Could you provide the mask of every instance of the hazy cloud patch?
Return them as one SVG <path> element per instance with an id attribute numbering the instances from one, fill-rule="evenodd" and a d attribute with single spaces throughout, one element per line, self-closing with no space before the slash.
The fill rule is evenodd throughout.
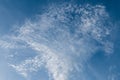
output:
<path id="1" fill-rule="evenodd" d="M 44 66 L 47 70 L 50 75 L 48 76 L 54 80 L 72 80 L 76 79 L 76 77 L 80 76 L 79 79 L 87 79 L 85 75 L 84 68 L 86 66 L 84 66 L 87 61 L 93 55 L 94 55 L 97 50 L 101 49 L 105 50 L 106 53 L 112 53 L 113 51 L 113 44 L 111 41 L 107 40 L 107 36 L 108 38 L 110 34 L 111 23 L 109 19 L 109 14 L 105 11 L 105 7 L 101 5 L 97 5 L 93 6 L 89 4 L 84 5 L 68 4 L 64 4 L 60 5 L 54 5 L 49 8 L 42 14 L 38 16 L 38 20 L 34 21 L 27 21 L 16 31 L 18 31 L 17 35 L 8 38 L 13 40 L 17 44 L 11 45 L 12 43 L 8 41 L 6 42 L 1 42 L 0 40 L 0 45 L 5 48 L 9 48 L 9 44 L 14 50 L 14 46 L 20 46 L 19 42 L 20 42 L 27 47 L 31 48 L 32 49 L 36 52 L 38 53 L 37 56 L 32 59 L 29 59 L 24 61 L 19 64 L 13 64 L 9 65 L 11 66 L 19 73 L 26 77 L 31 73 L 29 72 L 34 72 L 41 68 L 41 66 Z M 81 75 L 76 75 L 76 74 L 80 74 Z"/>

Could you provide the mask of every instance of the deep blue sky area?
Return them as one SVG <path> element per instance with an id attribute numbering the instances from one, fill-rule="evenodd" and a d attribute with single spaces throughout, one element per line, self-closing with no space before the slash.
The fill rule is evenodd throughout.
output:
<path id="1" fill-rule="evenodd" d="M 89 70 L 86 72 L 87 74 L 86 76 L 92 77 L 87 79 L 89 80 L 93 79 L 94 80 L 120 80 L 120 36 L 119 38 L 120 30 L 120 0 L 0 0 L 0 40 L 1 40 L 4 35 L 8 35 L 12 33 L 16 25 L 20 25 L 24 24 L 26 20 L 30 19 L 34 19 L 36 16 L 37 15 L 42 14 L 49 5 L 54 4 L 62 4 L 66 2 L 68 2 L 78 4 L 86 4 L 97 5 L 97 4 L 105 6 L 106 10 L 106 11 L 110 16 L 111 21 L 113 22 L 113 27 L 115 28 L 112 28 L 113 33 L 111 36 L 111 41 L 113 41 L 114 45 L 114 52 L 110 55 L 109 56 L 104 54 L 106 52 L 102 51 L 97 51 L 96 53 L 98 54 L 93 55 L 91 59 L 88 62 L 89 64 L 86 63 L 88 66 Z M 0 68 L 0 80 L 39 80 L 48 80 L 48 75 L 44 68 L 36 73 L 32 73 L 27 79 L 18 74 L 17 73 L 15 70 L 10 70 L 11 68 L 7 66 L 7 61 L 2 56 L 6 56 L 3 54 L 10 53 L 8 49 L 7 50 L 2 48 L 0 48 Z M 28 47 L 25 51 L 24 49 L 22 53 L 31 53 L 27 56 L 21 55 L 25 57 L 22 58 L 25 58 L 32 55 L 32 50 L 30 51 Z M 110 78 L 106 77 L 106 76 L 110 75 L 112 76 Z M 31 75 L 35 76 L 36 77 L 32 77 Z M 1 46 L 1 42 L 0 41 L 0 46 Z M 7 72 L 8 70 L 8 74 L 6 74 Z M 94 74 L 95 75 L 93 76 L 92 74 Z M 113 74 L 115 74 L 116 75 L 111 75 Z M 22 59 L 21 56 L 20 59 Z M 15 61 L 16 63 L 18 62 L 16 61 Z M 3 68 L 1 68 L 1 67 L 5 67 Z M 96 76 L 98 77 L 96 78 L 97 77 L 93 77 Z M 8 79 L 9 77 L 11 79 Z M 43 76 L 46 75 L 47 75 L 47 76 Z M 3 61 L 5 60 L 5 62 Z M 110 67 L 111 65 L 111 69 Z M 50 80 L 52 80 L 51 78 Z M 5 69 L 7 70 L 4 70 Z M 39 74 L 41 75 L 38 75 Z M 102 75 L 99 75 L 100 74 Z M 8 75 L 8 78 L 7 77 Z"/>
<path id="2" fill-rule="evenodd" d="M 67 2 L 70 0 L 59 0 L 61 1 L 57 0 L 19 0 L 21 1 L 17 0 L 0 0 L 0 25 L 1 31 L 6 28 L 10 28 L 10 26 L 18 23 L 22 23 L 24 19 L 33 17 L 35 14 L 39 14 L 40 13 L 42 8 L 46 5 L 47 6 L 48 4 L 55 3 Z M 107 10 L 114 19 L 119 20 L 120 18 L 120 4 L 119 6 L 120 1 L 118 0 L 91 0 L 93 1 L 89 0 L 75 0 L 72 2 L 77 2 L 79 5 L 79 3 L 82 4 L 86 3 L 95 4 L 100 4 L 105 5 L 105 6 Z"/>
<path id="3" fill-rule="evenodd" d="M 42 11 L 41 9 L 49 4 L 56 3 L 61 3 L 62 5 L 62 2 L 69 2 L 69 0 L 59 0 L 61 1 L 57 0 L 19 0 L 21 1 L 17 0 L 0 0 L 0 26 L 1 34 L 5 32 L 2 31 L 7 28 L 9 30 L 12 25 L 19 24 L 23 22 L 24 22 L 25 19 L 30 18 L 37 14 L 38 14 Z M 107 11 L 109 12 L 113 19 L 118 20 L 120 20 L 120 4 L 119 6 L 120 1 L 118 0 L 91 0 L 93 1 L 89 0 L 75 0 L 70 2 L 75 2 L 79 4 L 89 3 L 92 4 L 100 4 L 105 5 Z"/>

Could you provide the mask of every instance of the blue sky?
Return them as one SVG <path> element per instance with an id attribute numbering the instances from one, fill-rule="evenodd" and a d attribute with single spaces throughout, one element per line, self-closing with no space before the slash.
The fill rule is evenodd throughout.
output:
<path id="1" fill-rule="evenodd" d="M 119 38 L 120 30 L 120 26 L 119 28 L 120 22 L 120 0 L 70 0 L 72 1 L 66 0 L 20 0 L 21 1 L 15 0 L 0 0 L 0 79 L 3 80 L 120 80 L 120 64 L 119 60 L 120 54 L 120 36 Z"/>

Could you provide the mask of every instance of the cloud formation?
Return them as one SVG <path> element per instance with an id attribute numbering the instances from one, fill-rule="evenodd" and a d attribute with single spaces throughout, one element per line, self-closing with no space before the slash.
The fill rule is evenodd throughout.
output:
<path id="1" fill-rule="evenodd" d="M 107 38 L 110 34 L 110 27 L 111 27 L 108 14 L 105 10 L 105 7 L 101 5 L 97 5 L 93 6 L 88 4 L 84 5 L 69 4 L 65 4 L 61 5 L 53 5 L 45 11 L 44 10 L 43 14 L 39 15 L 37 20 L 34 21 L 30 20 L 25 22 L 17 31 L 18 31 L 17 35 L 15 35 L 11 37 L 8 38 L 11 39 L 16 43 L 15 46 L 19 46 L 20 44 L 18 43 L 22 43 L 22 45 L 28 45 L 25 47 L 28 47 L 32 49 L 36 52 L 38 53 L 37 56 L 32 59 L 28 59 L 24 61 L 19 64 L 13 64 L 9 65 L 12 66 L 17 72 L 21 74 L 27 78 L 27 77 L 31 71 L 32 72 L 39 70 L 43 65 L 47 70 L 50 78 L 54 80 L 72 80 L 76 79 L 78 77 L 82 80 L 86 79 L 85 73 L 84 71 L 85 63 L 94 55 L 97 50 L 102 49 L 106 51 L 106 53 L 111 53 L 113 49 L 113 43 L 108 40 L 107 39 Z M 2 47 L 7 47 L 6 44 L 11 44 L 11 42 L 3 42 L 4 44 L 0 41 L 0 45 L 2 45 Z M 15 48 L 15 47 L 11 45 L 10 47 Z M 79 75 L 77 77 L 77 74 L 81 74 Z"/>

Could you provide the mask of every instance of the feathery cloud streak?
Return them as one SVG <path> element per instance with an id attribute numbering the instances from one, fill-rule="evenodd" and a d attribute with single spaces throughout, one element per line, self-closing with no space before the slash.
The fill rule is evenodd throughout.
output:
<path id="1" fill-rule="evenodd" d="M 105 7 L 100 5 L 97 5 L 93 6 L 88 4 L 84 5 L 66 4 L 62 4 L 64 5 L 54 5 L 49 7 L 51 8 L 46 9 L 43 14 L 39 15 L 37 20 L 33 21 L 26 21 L 25 24 L 18 29 L 18 34 L 9 38 L 16 42 L 15 46 L 19 46 L 18 42 L 20 42 L 33 50 L 38 53 L 37 56 L 32 59 L 29 59 L 24 61 L 19 64 L 11 64 L 12 67 L 17 70 L 17 72 L 21 74 L 27 78 L 27 77 L 31 71 L 32 72 L 39 70 L 43 65 L 47 70 L 50 78 L 54 80 L 73 80 L 77 78 L 78 76 L 76 78 L 76 74 L 81 74 L 79 78 L 80 79 L 86 79 L 84 70 L 84 63 L 85 63 L 90 59 L 92 55 L 94 55 L 96 51 L 100 49 L 104 49 L 106 53 L 110 53 L 113 52 L 113 43 L 108 40 L 106 39 L 108 38 L 110 34 L 111 22 L 110 22 L 108 13 L 105 11 Z M 11 42 L 6 43 L 3 45 L 0 43 L 3 47 L 5 47 L 4 45 L 8 43 L 11 44 Z M 12 46 L 14 47 L 9 47 L 14 49 L 16 47 Z"/>

